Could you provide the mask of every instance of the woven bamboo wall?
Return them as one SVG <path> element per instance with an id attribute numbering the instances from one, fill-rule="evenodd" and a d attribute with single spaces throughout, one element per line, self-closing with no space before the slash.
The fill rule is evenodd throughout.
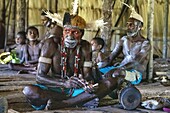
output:
<path id="1" fill-rule="evenodd" d="M 90 22 L 103 17 L 102 10 L 103 0 L 80 0 L 79 15 L 83 17 L 86 21 L 86 22 Z M 162 40 L 160 41 L 155 41 L 154 45 L 161 49 L 162 51 L 162 43 L 164 19 L 164 1 L 166 0 L 155 0 L 154 3 L 155 1 L 154 7 L 155 5 L 154 12 L 154 40 Z M 49 0 L 29 0 L 29 10 L 28 9 L 29 15 L 28 13 L 29 19 L 29 27 L 30 25 L 34 25 L 39 29 L 40 35 L 41 37 L 41 33 L 42 35 L 44 31 L 44 27 L 42 26 L 40 18 L 41 10 L 45 8 L 46 10 L 48 6 L 48 4 L 47 6 Z M 139 10 L 139 14 L 141 14 L 144 20 L 144 26 L 143 33 L 145 37 L 147 33 L 147 16 L 148 0 L 137 0 L 137 2 Z M 71 12 L 72 8 L 72 4 L 73 0 L 58 0 L 58 13 L 63 17 L 64 12 L 67 11 Z M 116 0 L 116 2 L 112 11 L 112 25 L 114 25 L 116 21 L 120 14 L 122 7 L 122 3 L 120 2 L 124 0 Z M 96 30 L 86 30 L 84 37 L 84 39 L 88 40 L 89 42 L 96 34 Z M 124 32 L 123 30 L 116 30 L 112 36 L 113 42 L 112 46 L 114 46 L 114 44 L 120 37 Z M 126 23 L 126 19 L 127 20 L 129 15 L 129 11 L 127 11 L 121 19 L 119 25 L 117 26 L 121 28 L 125 27 Z M 56 11 L 55 4 L 56 4 L 56 0 L 51 0 L 51 9 L 52 11 Z M 2 2 L 0 2 L 0 15 L 2 12 Z M 168 32 L 168 39 L 170 39 L 170 32 Z M 170 42 L 168 42 L 169 46 L 168 51 L 170 51 Z M 170 26 L 170 19 L 169 21 L 168 26 Z M 18 18 L 18 14 L 16 12 L 17 16 Z M 17 24 L 16 27 L 17 29 Z M 169 17 L 170 18 L 170 14 Z"/>

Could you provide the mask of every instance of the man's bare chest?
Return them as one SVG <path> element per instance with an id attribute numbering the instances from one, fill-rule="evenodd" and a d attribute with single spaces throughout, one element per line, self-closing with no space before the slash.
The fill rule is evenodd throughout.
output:
<path id="1" fill-rule="evenodd" d="M 142 46 L 142 42 L 141 41 L 137 42 L 125 41 L 123 44 L 123 53 L 126 55 L 136 54 L 141 50 Z"/>

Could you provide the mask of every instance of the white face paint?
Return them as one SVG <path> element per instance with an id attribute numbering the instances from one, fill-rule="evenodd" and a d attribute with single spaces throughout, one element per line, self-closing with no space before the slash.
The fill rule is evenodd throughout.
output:
<path id="1" fill-rule="evenodd" d="M 92 51 L 95 51 L 95 47 L 93 45 L 92 47 Z"/>
<path id="2" fill-rule="evenodd" d="M 29 38 L 29 41 L 34 41 L 38 40 L 38 36 L 37 38 Z"/>
<path id="3" fill-rule="evenodd" d="M 132 22 L 127 22 L 127 28 L 128 26 L 127 32 L 127 36 L 132 37 L 136 36 L 138 33 L 140 29 L 138 22 L 134 22 L 136 21 Z"/>
<path id="4" fill-rule="evenodd" d="M 78 40 L 76 40 L 73 36 L 67 35 L 65 38 L 64 43 L 67 48 L 76 48 L 74 47 L 78 44 Z"/>
<path id="5" fill-rule="evenodd" d="M 129 31 L 127 32 L 127 36 L 132 37 L 136 36 L 138 33 L 139 29 L 135 30 L 137 31 Z"/>

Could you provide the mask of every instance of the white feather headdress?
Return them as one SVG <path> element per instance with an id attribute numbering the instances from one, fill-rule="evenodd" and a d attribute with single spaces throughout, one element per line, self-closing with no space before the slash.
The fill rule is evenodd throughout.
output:
<path id="1" fill-rule="evenodd" d="M 74 0 L 73 4 L 72 2 L 73 8 L 71 15 L 71 24 L 80 26 L 81 28 L 86 29 L 97 29 L 103 27 L 108 23 L 106 22 L 104 22 L 102 18 L 91 22 L 90 23 L 86 23 L 84 19 L 82 17 L 78 16 L 79 0 Z M 51 19 L 52 19 L 53 23 L 54 21 L 61 26 L 65 26 L 63 24 L 63 20 L 59 14 L 55 13 L 53 14 L 48 11 L 43 11 L 47 14 L 45 16 Z M 75 23 L 78 22 L 80 23 Z"/>
<path id="2" fill-rule="evenodd" d="M 131 12 L 132 11 L 129 18 L 133 18 L 142 22 L 143 24 L 143 19 L 141 15 L 140 15 L 136 12 L 134 7 L 130 5 L 130 6 L 127 4 L 122 2 L 122 4 L 123 4 L 130 8 Z"/>
<path id="3" fill-rule="evenodd" d="M 103 28 L 103 27 L 107 28 L 107 27 L 103 25 L 105 25 L 109 22 L 104 22 L 104 21 L 101 17 L 101 19 L 96 20 L 89 23 L 87 23 L 86 28 L 89 29 L 94 29 L 95 30 L 99 28 Z"/>
<path id="4" fill-rule="evenodd" d="M 55 13 L 54 14 L 48 11 L 44 11 L 44 13 L 47 15 L 44 15 L 52 20 L 52 22 L 57 22 L 57 25 L 62 26 L 63 26 L 63 20 L 61 16 L 59 14 Z"/>
<path id="5" fill-rule="evenodd" d="M 72 15 L 76 16 L 74 15 L 78 15 L 79 2 L 79 0 L 74 0 L 74 1 L 72 4 L 73 6 Z"/>

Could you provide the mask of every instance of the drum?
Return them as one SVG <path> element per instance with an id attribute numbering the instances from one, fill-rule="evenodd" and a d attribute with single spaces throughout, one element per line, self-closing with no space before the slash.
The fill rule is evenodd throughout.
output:
<path id="1" fill-rule="evenodd" d="M 138 107 L 141 102 L 141 100 L 142 96 L 140 92 L 136 87 L 131 85 L 132 86 L 127 86 L 120 90 L 119 95 L 119 101 L 122 105 L 124 109 L 128 110 L 132 110 Z"/>

